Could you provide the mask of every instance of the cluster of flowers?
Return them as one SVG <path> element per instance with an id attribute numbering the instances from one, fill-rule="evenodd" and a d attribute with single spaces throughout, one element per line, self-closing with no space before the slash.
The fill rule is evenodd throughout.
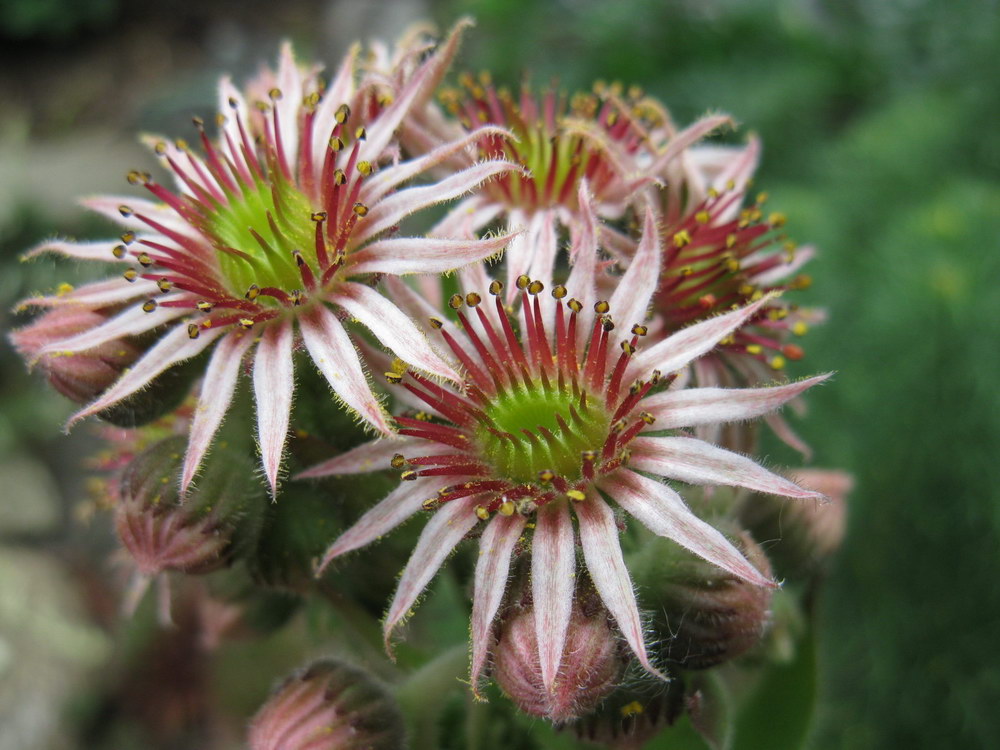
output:
<path id="1" fill-rule="evenodd" d="M 461 22 L 436 46 L 414 33 L 393 48 L 353 49 L 327 80 L 296 62 L 290 49 L 242 90 L 222 80 L 215 133 L 196 118 L 200 148 L 155 137 L 148 141 L 174 185 L 135 170 L 127 179 L 147 194 L 90 198 L 84 204 L 121 225 L 120 241 L 48 241 L 30 252 L 118 265 L 114 277 L 23 302 L 43 313 L 11 337 L 27 360 L 45 370 L 56 389 L 82 405 L 69 424 L 93 415 L 142 422 L 142 404 L 173 412 L 172 435 L 132 459 L 110 484 L 119 532 L 143 582 L 165 571 L 206 572 L 227 564 L 254 523 L 246 505 L 280 497 L 288 484 L 321 490 L 315 479 L 396 470 L 400 483 L 331 543 L 314 570 L 320 576 L 342 555 L 365 547 L 417 514 L 427 519 L 384 618 L 385 645 L 457 545 L 478 537 L 471 625 L 471 686 L 477 694 L 490 673 L 521 709 L 561 722 L 585 715 L 616 687 L 629 660 L 658 680 L 674 660 L 690 668 L 711 666 L 751 648 L 765 628 L 774 574 L 762 550 L 734 519 L 747 507 L 759 514 L 775 495 L 802 501 L 803 518 L 816 510 L 826 476 L 801 474 L 801 485 L 755 462 L 751 420 L 762 416 L 781 439 L 803 452 L 809 450 L 775 411 L 829 376 L 789 381 L 781 370 L 804 353 L 795 341 L 820 314 L 795 305 L 784 292 L 809 285 L 800 268 L 812 254 L 783 235 L 784 216 L 763 211 L 764 195 L 748 198 L 761 147 L 755 137 L 739 148 L 700 143 L 731 121 L 714 114 L 680 130 L 656 99 L 613 85 L 568 97 L 555 89 L 507 91 L 484 75 L 442 84 L 466 24 Z M 293 679 L 255 721 L 252 747 L 353 747 L 344 715 L 280 706 L 330 698 L 326 681 L 351 682 L 353 670 L 322 664 Z M 339 408 L 376 435 L 286 478 L 288 437 L 298 415 L 319 407 L 296 390 L 295 363 L 310 360 L 325 378 Z M 660 656 L 640 609 L 621 543 L 630 520 L 670 545 L 651 580 L 668 581 L 645 606 L 671 613 L 672 659 Z M 211 461 L 228 448 L 213 444 L 244 378 L 251 383 L 263 484 L 255 479 L 244 455 Z M 178 408 L 161 385 L 188 362 L 197 362 L 197 400 Z M 415 235 L 405 230 L 409 218 L 451 201 L 430 229 Z M 304 745 L 324 726 L 339 744 Z M 714 606 L 732 621 L 729 631 L 712 630 Z"/>

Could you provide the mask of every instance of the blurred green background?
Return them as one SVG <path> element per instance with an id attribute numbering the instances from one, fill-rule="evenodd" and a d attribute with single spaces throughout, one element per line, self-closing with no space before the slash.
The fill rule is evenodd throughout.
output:
<path id="1" fill-rule="evenodd" d="M 529 68 L 535 81 L 587 88 L 596 78 L 634 83 L 666 102 L 680 123 L 713 109 L 729 112 L 766 144 L 757 186 L 770 192 L 772 208 L 788 213 L 790 233 L 822 251 L 809 269 L 816 283 L 801 299 L 829 310 L 830 321 L 804 339 L 807 355 L 792 374 L 837 370 L 836 381 L 810 397 L 810 415 L 796 424 L 816 449 L 815 465 L 848 469 L 856 476 L 849 536 L 820 603 L 820 699 L 811 745 L 816 748 L 1000 747 L 1000 289 L 999 89 L 996 63 L 1000 26 L 997 3 L 984 0 L 624 0 L 460 0 L 361 2 L 140 3 L 127 0 L 1 0 L 0 25 L 0 323 L 8 330 L 15 300 L 56 283 L 51 262 L 19 264 L 18 254 L 49 234 L 99 235 L 102 227 L 74 207 L 75 196 L 124 190 L 124 171 L 150 162 L 135 145 L 134 133 L 149 129 L 190 136 L 189 115 L 212 108 L 214 79 L 225 70 L 240 78 L 274 56 L 280 38 L 291 37 L 304 52 L 333 62 L 353 37 L 391 36 L 423 16 L 446 26 L 463 13 L 479 19 L 461 53 L 465 67 L 491 69 L 499 82 L 516 83 Z M 21 654 L 38 652 L 28 681 L 51 706 L 75 694 L 109 648 L 93 604 L 80 604 L 64 568 L 109 546 L 104 526 L 82 528 L 71 512 L 82 494 L 80 461 L 88 436 L 61 437 L 57 428 L 68 407 L 31 379 L 6 345 L 0 352 L 0 477 L 0 696 L 10 696 Z M 793 467 L 796 457 L 772 445 L 771 462 Z M 38 727 L 49 723 L 44 703 L 36 705 Z M 19 613 L 30 598 L 37 620 Z"/>

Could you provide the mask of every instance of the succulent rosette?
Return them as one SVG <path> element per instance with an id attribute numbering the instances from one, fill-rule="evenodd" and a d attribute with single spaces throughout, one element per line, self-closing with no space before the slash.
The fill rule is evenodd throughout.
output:
<path id="1" fill-rule="evenodd" d="M 119 277 L 27 301 L 27 306 L 99 309 L 125 305 L 120 313 L 68 338 L 47 343 L 36 356 L 71 354 L 98 349 L 108 343 L 155 331 L 158 341 L 101 395 L 71 418 L 70 423 L 105 410 L 142 390 L 168 368 L 214 347 L 204 375 L 182 475 L 182 490 L 192 481 L 233 397 L 243 359 L 251 359 L 260 451 L 266 479 L 275 492 L 289 422 L 294 388 L 293 353 L 301 343 L 345 407 L 378 432 L 388 435 L 393 427 L 370 383 L 345 320 L 357 321 L 400 359 L 437 378 L 459 379 L 457 372 L 398 307 L 378 292 L 376 282 L 385 275 L 444 272 L 497 254 L 509 240 L 502 235 L 484 239 L 395 236 L 400 221 L 424 208 L 456 197 L 516 166 L 497 160 L 475 163 L 432 184 L 411 186 L 407 183 L 472 145 L 474 137 L 451 141 L 418 158 L 400 161 L 394 135 L 407 112 L 424 101 L 452 58 L 464 24 L 459 24 L 438 48 L 393 77 L 374 80 L 358 76 L 357 49 L 351 51 L 325 86 L 314 69 L 301 69 L 285 44 L 276 70 L 265 70 L 241 92 L 224 78 L 219 86 L 218 138 L 213 141 L 197 118 L 201 155 L 184 144 L 154 137 L 147 139 L 176 184 L 172 189 L 135 170 L 128 181 L 149 191 L 152 199 L 112 196 L 86 200 L 85 205 L 116 220 L 125 229 L 119 242 L 47 242 L 30 253 L 54 252 L 80 259 L 117 262 L 126 267 Z"/>
<path id="2" fill-rule="evenodd" d="M 374 440 L 304 472 L 303 477 L 364 473 L 390 466 L 402 470 L 400 485 L 334 542 L 319 566 L 374 541 L 421 511 L 433 512 L 402 575 L 383 624 L 386 642 L 456 545 L 473 532 L 481 535 L 472 618 L 472 684 L 477 687 L 489 654 L 492 624 L 503 599 L 512 556 L 521 539 L 530 552 L 531 587 L 543 683 L 550 691 L 558 673 L 573 601 L 577 545 L 596 591 L 640 663 L 651 673 L 638 606 L 619 542 L 621 513 L 632 516 L 654 533 L 674 541 L 732 575 L 760 586 L 776 585 L 749 562 L 725 536 L 693 512 L 665 479 L 700 485 L 722 484 L 796 498 L 820 498 L 746 457 L 691 437 L 686 430 L 700 425 L 745 420 L 766 414 L 824 379 L 825 375 L 777 387 L 748 389 L 678 388 L 673 375 L 717 346 L 770 302 L 771 296 L 684 328 L 659 343 L 643 348 L 646 312 L 657 289 L 661 256 L 653 212 L 647 210 L 642 238 L 633 262 L 608 300 L 597 297 L 596 217 L 589 213 L 581 252 L 565 285 L 550 287 L 525 275 L 515 280 L 514 307 L 505 306 L 503 284 L 479 274 L 480 290 L 466 289 L 448 302 L 456 324 L 440 313 L 431 322 L 464 369 L 461 385 L 436 383 L 417 371 L 389 372 L 389 379 L 423 406 L 421 412 L 398 415 L 401 440 Z"/>
<path id="3" fill-rule="evenodd" d="M 509 230 L 524 229 L 505 251 L 506 288 L 512 296 L 517 276 L 525 275 L 550 285 L 564 234 L 569 236 L 569 255 L 574 259 L 581 248 L 584 198 L 601 218 L 618 219 L 635 203 L 642 188 L 657 181 L 659 174 L 695 142 L 730 121 L 725 115 L 707 116 L 682 131 L 675 128 L 663 106 L 634 87 L 624 94 L 619 86 L 596 86 L 594 91 L 568 96 L 552 87 L 536 92 L 526 82 L 519 95 L 494 86 L 489 74 L 460 76 L 459 86 L 439 93 L 440 106 L 429 105 L 416 111 L 403 132 L 407 146 L 418 153 L 467 134 L 477 135 L 478 158 L 505 159 L 525 167 L 523 172 L 504 174 L 482 186 L 452 208 L 432 232 L 440 236 L 475 233 L 497 222 Z M 611 224 L 600 226 L 602 244 L 628 246 L 629 239 Z M 451 161 L 452 169 L 469 164 L 466 154 Z M 512 133 L 512 138 L 496 134 L 496 126 Z M 590 192 L 579 191 L 585 181 Z"/>

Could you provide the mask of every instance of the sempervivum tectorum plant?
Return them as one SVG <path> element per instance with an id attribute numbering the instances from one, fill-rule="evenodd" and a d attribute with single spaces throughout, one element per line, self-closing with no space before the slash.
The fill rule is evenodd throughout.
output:
<path id="1" fill-rule="evenodd" d="M 505 255 L 508 302 L 513 298 L 516 277 L 523 274 L 549 285 L 563 233 L 570 236 L 570 256 L 575 258 L 580 249 L 583 200 L 590 201 L 595 212 L 603 218 L 619 218 L 634 201 L 641 186 L 647 185 L 689 146 L 730 120 L 724 116 L 708 116 L 681 132 L 675 131 L 663 106 L 634 89 L 624 96 L 617 87 L 595 87 L 595 93 L 579 93 L 569 98 L 553 87 L 537 92 L 525 83 L 519 95 L 495 86 L 485 73 L 477 79 L 466 73 L 457 88 L 444 90 L 439 98 L 447 115 L 429 105 L 407 123 L 404 134 L 418 151 L 467 133 L 476 135 L 480 158 L 505 159 L 524 166 L 525 172 L 509 172 L 484 185 L 454 207 L 433 231 L 447 237 L 457 232 L 474 233 L 498 220 L 509 229 L 525 228 L 525 232 L 514 238 Z M 614 245 L 627 240 L 610 226 L 601 226 L 602 243 Z M 451 162 L 456 166 L 470 163 L 466 154 Z M 497 136 L 497 126 L 509 131 L 513 137 Z M 584 180 L 589 185 L 590 194 L 579 190 Z"/>
<path id="2" fill-rule="evenodd" d="M 158 329 L 160 340 L 103 394 L 72 418 L 71 423 L 130 397 L 172 366 L 215 345 L 204 378 L 182 477 L 183 489 L 191 482 L 232 398 L 243 357 L 251 356 L 262 462 L 271 490 L 275 491 L 295 386 L 291 355 L 299 338 L 344 405 L 380 433 L 391 433 L 390 423 L 371 387 L 342 318 L 356 319 L 400 359 L 437 377 L 459 377 L 404 314 L 372 286 L 381 275 L 447 271 L 498 253 L 507 241 L 503 236 L 481 240 L 392 236 L 402 219 L 430 205 L 453 198 L 512 167 L 498 161 L 477 163 L 430 186 L 403 187 L 404 183 L 468 146 L 472 139 L 448 143 L 416 160 L 395 161 L 394 132 L 412 105 L 422 99 L 453 55 L 458 29 L 392 93 L 355 81 L 355 54 L 350 54 L 324 89 L 315 72 L 300 70 L 286 44 L 276 71 L 266 71 L 247 87 L 247 98 L 225 79 L 220 88 L 219 137 L 214 143 L 198 120 L 202 156 L 183 145 L 151 138 L 152 146 L 178 184 L 173 190 L 136 171 L 129 174 L 129 182 L 145 188 L 155 200 L 116 197 L 87 200 L 87 205 L 118 220 L 125 230 L 119 243 L 48 243 L 36 250 L 125 264 L 123 276 L 59 295 L 27 301 L 36 306 L 133 304 L 102 324 L 46 346 L 40 354 L 84 352 L 114 340 Z"/>
<path id="3" fill-rule="evenodd" d="M 776 388 L 670 390 L 671 375 L 708 351 L 756 313 L 768 298 L 691 326 L 642 351 L 643 319 L 655 287 L 659 258 L 654 221 L 649 213 L 636 259 L 608 301 L 595 298 L 595 253 L 581 254 L 566 285 L 545 289 L 543 283 L 523 277 L 516 281 L 517 312 L 503 305 L 503 284 L 490 282 L 488 296 L 471 291 L 450 300 L 458 327 L 437 318 L 433 324 L 464 367 L 466 378 L 461 387 L 435 383 L 416 371 L 389 375 L 424 405 L 424 413 L 397 417 L 403 439 L 370 442 L 305 472 L 304 476 L 362 473 L 390 465 L 402 471 L 400 485 L 332 544 L 321 565 L 375 540 L 422 510 L 433 512 L 404 571 L 384 622 L 386 641 L 454 547 L 478 526 L 481 536 L 472 619 L 472 683 L 477 685 L 486 662 L 492 623 L 502 600 L 514 547 L 524 534 L 531 554 L 531 584 L 541 670 L 546 689 L 552 689 L 563 652 L 573 599 L 577 544 L 595 588 L 638 660 L 651 672 L 635 597 L 622 555 L 615 507 L 741 579 L 763 586 L 773 585 L 717 530 L 693 513 L 664 479 L 737 486 L 798 498 L 818 497 L 749 459 L 678 432 L 699 424 L 748 419 L 769 412 L 821 380 L 825 375 Z"/>

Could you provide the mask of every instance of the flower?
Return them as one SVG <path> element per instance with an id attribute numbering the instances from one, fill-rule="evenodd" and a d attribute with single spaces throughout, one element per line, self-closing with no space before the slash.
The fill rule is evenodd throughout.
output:
<path id="1" fill-rule="evenodd" d="M 765 587 L 773 585 L 717 530 L 697 516 L 662 478 L 698 484 L 724 484 L 792 497 L 818 497 L 743 456 L 674 431 L 703 424 L 750 419 L 768 412 L 825 379 L 825 375 L 777 387 L 752 389 L 669 389 L 673 374 L 710 350 L 772 300 L 770 296 L 686 328 L 641 352 L 645 312 L 655 289 L 659 259 L 654 217 L 647 211 L 644 236 L 633 263 L 608 301 L 595 299 L 595 253 L 581 254 L 567 282 L 542 295 L 545 285 L 524 275 L 517 280 L 520 326 L 503 303 L 503 283 L 490 282 L 491 305 L 473 290 L 448 302 L 460 325 L 456 330 L 439 318 L 432 323 L 466 370 L 462 388 L 435 383 L 417 372 L 389 373 L 389 377 L 424 405 L 424 414 L 397 416 L 404 439 L 369 442 L 302 473 L 300 477 L 366 473 L 388 464 L 402 471 L 400 485 L 333 543 L 318 568 L 321 572 L 332 559 L 372 542 L 422 510 L 434 510 L 403 573 L 384 622 L 385 643 L 452 550 L 468 534 L 481 525 L 472 619 L 472 683 L 476 686 L 487 659 L 490 629 L 503 597 L 513 551 L 523 535 L 530 536 L 532 593 L 543 682 L 551 691 L 563 651 L 573 599 L 576 543 L 581 544 L 588 575 L 641 665 L 651 672 L 635 597 L 619 543 L 615 506 L 647 526 L 737 577 Z"/>
<path id="2" fill-rule="evenodd" d="M 114 340 L 162 329 L 158 342 L 102 395 L 71 418 L 70 424 L 132 396 L 172 366 L 215 346 L 202 385 L 181 482 L 183 490 L 190 484 L 232 399 L 243 359 L 252 355 L 260 451 L 266 477 L 274 494 L 289 423 L 294 386 L 292 357 L 297 335 L 344 405 L 381 434 L 391 433 L 391 425 L 365 374 L 364 366 L 341 319 L 355 319 L 401 359 L 437 377 L 459 377 L 406 316 L 371 285 L 383 275 L 442 272 L 497 254 L 508 241 L 503 235 L 483 240 L 391 237 L 402 219 L 430 205 L 455 198 L 514 166 L 500 161 L 479 162 L 430 186 L 400 187 L 470 145 L 472 138 L 447 143 L 419 158 L 400 162 L 392 138 L 401 121 L 446 68 L 458 44 L 461 23 L 435 53 L 413 69 L 396 90 L 355 78 L 357 49 L 348 54 L 328 86 L 322 87 L 316 71 L 299 69 L 286 43 L 276 71 L 266 70 L 241 93 L 225 78 L 220 85 L 219 139 L 214 143 L 196 117 L 203 156 L 196 155 L 185 143 L 148 139 L 177 184 L 175 191 L 134 170 L 128 181 L 149 191 L 155 200 L 100 196 L 84 204 L 120 222 L 125 229 L 118 244 L 47 242 L 30 254 L 52 251 L 78 258 L 116 261 L 127 265 L 122 279 L 99 282 L 61 295 L 28 300 L 25 304 L 45 307 L 134 303 L 103 324 L 43 347 L 41 354 L 86 352 Z"/>
<path id="3" fill-rule="evenodd" d="M 620 218 L 646 187 L 693 143 L 730 121 L 723 115 L 711 115 L 678 133 L 663 106 L 634 87 L 623 96 L 620 86 L 596 85 L 593 93 L 578 93 L 569 98 L 551 87 L 536 94 L 526 83 L 517 97 L 507 89 L 496 89 L 487 73 L 477 79 L 467 73 L 460 77 L 460 87 L 444 90 L 439 97 L 445 110 L 457 123 L 432 107 L 422 109 L 404 128 L 404 138 L 412 150 L 426 149 L 468 133 L 476 135 L 481 157 L 510 160 L 525 167 L 525 173 L 509 172 L 485 184 L 454 206 L 432 232 L 447 236 L 460 231 L 471 235 L 499 218 L 508 230 L 524 227 L 505 252 L 507 294 L 515 293 L 514 280 L 523 274 L 550 286 L 562 229 L 570 234 L 570 258 L 577 257 L 582 239 L 580 230 L 583 200 L 603 218 Z M 609 225 L 600 228 L 602 242 L 615 246 L 629 240 Z M 514 138 L 504 137 L 493 131 L 498 126 L 508 129 Z M 580 190 L 581 182 L 589 185 L 590 193 Z M 462 165 L 461 154 L 453 164 Z"/>

